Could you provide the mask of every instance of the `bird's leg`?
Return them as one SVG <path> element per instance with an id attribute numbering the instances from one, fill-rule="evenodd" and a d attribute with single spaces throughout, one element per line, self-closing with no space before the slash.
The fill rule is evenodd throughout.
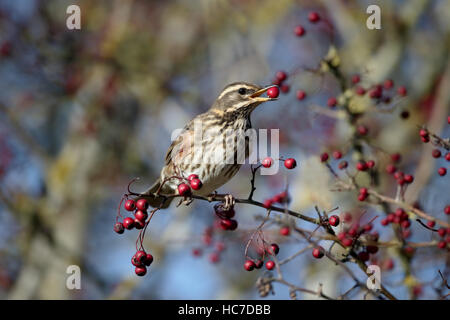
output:
<path id="1" fill-rule="evenodd" d="M 213 191 L 215 192 L 207 196 L 208 201 L 210 202 L 214 201 L 214 199 L 217 195 L 217 191 Z"/>
<path id="2" fill-rule="evenodd" d="M 224 210 L 228 211 L 229 210 L 233 208 L 235 204 L 235 200 L 233 196 L 230 194 L 228 194 L 224 196 Z"/>

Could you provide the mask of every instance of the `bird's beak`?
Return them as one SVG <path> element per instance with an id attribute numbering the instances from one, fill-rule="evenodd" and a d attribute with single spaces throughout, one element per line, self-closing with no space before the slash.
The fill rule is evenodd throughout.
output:
<path id="1" fill-rule="evenodd" d="M 262 103 L 263 102 L 277 100 L 276 98 L 265 97 L 261 97 L 261 95 L 265 93 L 268 90 L 273 87 L 276 87 L 276 85 L 273 85 L 266 87 L 259 90 L 250 95 L 250 97 L 253 101 Z"/>

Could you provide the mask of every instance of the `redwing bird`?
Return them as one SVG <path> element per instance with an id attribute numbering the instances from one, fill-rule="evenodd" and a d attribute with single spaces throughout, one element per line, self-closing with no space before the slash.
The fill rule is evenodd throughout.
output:
<path id="1" fill-rule="evenodd" d="M 244 158 L 248 157 L 249 153 L 248 138 L 244 136 L 246 130 L 251 127 L 250 115 L 257 106 L 264 102 L 277 99 L 261 96 L 273 86 L 262 88 L 256 85 L 243 82 L 236 82 L 225 87 L 208 111 L 193 118 L 184 128 L 179 136 L 173 141 L 168 150 L 165 159 L 165 164 L 161 171 L 160 176 L 152 186 L 140 196 L 147 199 L 152 207 L 168 208 L 173 197 L 167 198 L 158 195 L 168 196 L 178 194 L 177 186 L 182 182 L 179 178 L 185 178 L 192 174 L 197 174 L 202 183 L 201 189 L 192 192 L 197 195 L 207 196 L 230 180 L 238 171 L 243 163 L 237 161 L 242 144 L 237 143 L 242 137 L 245 142 Z"/>

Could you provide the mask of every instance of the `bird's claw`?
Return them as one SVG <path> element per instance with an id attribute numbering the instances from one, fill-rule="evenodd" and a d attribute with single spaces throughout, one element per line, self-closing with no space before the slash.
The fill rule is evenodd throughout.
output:
<path id="1" fill-rule="evenodd" d="M 226 212 L 227 211 L 233 208 L 235 204 L 235 198 L 230 194 L 226 194 L 224 198 L 224 203 L 223 208 Z"/>

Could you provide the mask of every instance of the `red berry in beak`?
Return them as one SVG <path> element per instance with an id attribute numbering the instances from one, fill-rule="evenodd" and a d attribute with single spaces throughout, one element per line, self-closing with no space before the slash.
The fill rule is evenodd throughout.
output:
<path id="1" fill-rule="evenodd" d="M 272 87 L 267 90 L 267 96 L 271 98 L 277 98 L 279 95 L 280 91 L 278 87 L 276 86 L 274 87 Z"/>

